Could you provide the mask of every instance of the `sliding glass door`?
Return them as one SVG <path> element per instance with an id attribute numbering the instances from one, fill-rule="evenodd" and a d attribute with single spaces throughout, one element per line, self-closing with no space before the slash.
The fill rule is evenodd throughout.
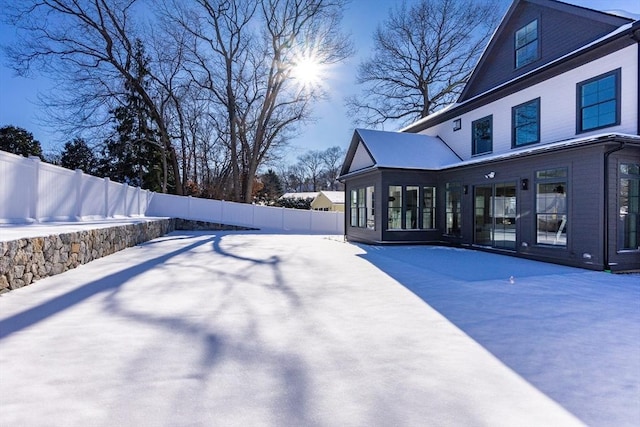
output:
<path id="1" fill-rule="evenodd" d="M 474 199 L 475 227 L 474 240 L 475 244 L 499 248 L 516 249 L 516 183 L 501 183 L 499 184 L 475 186 Z"/>

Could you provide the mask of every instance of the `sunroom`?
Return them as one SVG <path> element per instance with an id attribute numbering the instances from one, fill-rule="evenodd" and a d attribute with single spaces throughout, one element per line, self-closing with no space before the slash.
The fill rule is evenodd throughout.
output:
<path id="1" fill-rule="evenodd" d="M 437 191 L 437 171 L 446 165 L 454 164 L 462 160 L 440 139 L 426 135 L 372 130 L 356 129 L 339 178 L 345 183 L 347 213 L 345 228 L 349 240 L 371 243 L 438 242 L 442 233 L 437 227 L 436 217 Z"/>

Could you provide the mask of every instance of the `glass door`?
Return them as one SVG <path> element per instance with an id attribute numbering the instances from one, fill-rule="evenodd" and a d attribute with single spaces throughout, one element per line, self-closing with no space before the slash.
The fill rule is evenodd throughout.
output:
<path id="1" fill-rule="evenodd" d="M 516 245 L 516 183 L 502 183 L 489 185 L 476 186 L 474 194 L 474 205 L 475 223 L 474 242 L 479 245 L 489 246 L 498 248 L 515 249 Z"/>

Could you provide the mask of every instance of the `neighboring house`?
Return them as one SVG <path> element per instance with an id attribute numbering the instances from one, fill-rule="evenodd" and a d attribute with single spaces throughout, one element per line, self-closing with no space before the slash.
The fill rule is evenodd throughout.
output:
<path id="1" fill-rule="evenodd" d="M 312 210 L 329 211 L 344 212 L 344 192 L 340 191 L 323 191 L 317 192 L 298 192 L 286 193 L 281 196 L 280 199 L 297 199 L 310 200 L 310 206 Z"/>
<path id="2" fill-rule="evenodd" d="M 291 192 L 289 193 L 285 193 L 279 198 L 282 199 L 314 199 L 318 194 L 318 192 Z"/>
<path id="3" fill-rule="evenodd" d="M 347 202 L 345 232 L 349 240 L 370 243 L 444 243 L 500 252 L 533 259 L 594 269 L 629 270 L 640 269 L 640 218 L 639 55 L 640 21 L 550 0 L 514 0 L 488 45 L 457 102 L 397 132 L 356 129 L 342 168 L 340 180 L 344 182 Z"/>
<path id="4" fill-rule="evenodd" d="M 345 198 L 344 195 L 345 193 L 341 191 L 320 191 L 317 195 L 313 200 L 310 207 L 314 210 L 329 211 L 344 212 L 344 202 Z"/>

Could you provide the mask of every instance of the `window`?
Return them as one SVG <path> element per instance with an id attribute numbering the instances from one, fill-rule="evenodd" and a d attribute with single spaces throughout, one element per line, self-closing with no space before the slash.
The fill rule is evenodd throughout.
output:
<path id="1" fill-rule="evenodd" d="M 621 71 L 618 69 L 583 82 L 577 84 L 577 103 L 578 107 L 577 120 L 577 132 L 584 132 L 620 124 L 620 79 Z"/>
<path id="2" fill-rule="evenodd" d="M 512 124 L 513 128 L 512 137 L 512 147 L 518 147 L 524 145 L 536 143 L 540 141 L 540 98 L 521 104 L 512 108 Z"/>
<path id="3" fill-rule="evenodd" d="M 418 229 L 418 199 L 419 187 L 415 186 L 407 186 L 405 190 L 406 209 L 405 210 L 405 229 Z"/>
<path id="4" fill-rule="evenodd" d="M 462 187 L 460 183 L 447 183 L 445 187 L 446 209 L 446 234 L 449 235 L 459 237 L 461 236 L 461 224 L 462 220 L 461 211 Z"/>
<path id="5" fill-rule="evenodd" d="M 539 57 L 538 40 L 538 21 L 536 19 L 515 32 L 515 67 L 518 68 L 533 62 Z"/>
<path id="6" fill-rule="evenodd" d="M 422 228 L 427 229 L 436 229 L 435 214 L 435 187 L 423 187 L 422 219 Z"/>
<path id="7" fill-rule="evenodd" d="M 371 230 L 375 230 L 375 195 L 373 186 L 367 186 L 366 189 L 366 216 L 367 220 L 366 221 L 366 227 Z"/>
<path id="8" fill-rule="evenodd" d="M 357 189 L 351 190 L 350 205 L 350 226 L 354 227 L 358 227 L 358 193 Z"/>
<path id="9" fill-rule="evenodd" d="M 393 230 L 397 230 L 401 229 L 410 230 L 431 229 L 435 228 L 435 187 L 410 185 L 404 186 L 399 185 L 389 186 L 388 223 L 388 229 Z"/>
<path id="10" fill-rule="evenodd" d="M 619 213 L 620 223 L 619 238 L 619 249 L 624 250 L 640 250 L 640 163 L 630 164 L 620 164 Z"/>
<path id="11" fill-rule="evenodd" d="M 488 153 L 492 152 L 492 116 L 488 116 L 472 122 L 472 135 L 473 155 Z"/>
<path id="12" fill-rule="evenodd" d="M 370 187 L 354 189 L 351 190 L 350 211 L 350 225 L 353 227 L 375 229 L 375 222 L 373 206 L 373 201 L 374 187 L 370 186 Z"/>
<path id="13" fill-rule="evenodd" d="M 545 170 L 536 172 L 536 221 L 537 235 L 536 244 L 560 246 L 566 247 L 567 243 L 567 170 L 564 168 Z"/>
<path id="14" fill-rule="evenodd" d="M 402 186 L 389 186 L 388 211 L 388 229 L 402 229 Z"/>

